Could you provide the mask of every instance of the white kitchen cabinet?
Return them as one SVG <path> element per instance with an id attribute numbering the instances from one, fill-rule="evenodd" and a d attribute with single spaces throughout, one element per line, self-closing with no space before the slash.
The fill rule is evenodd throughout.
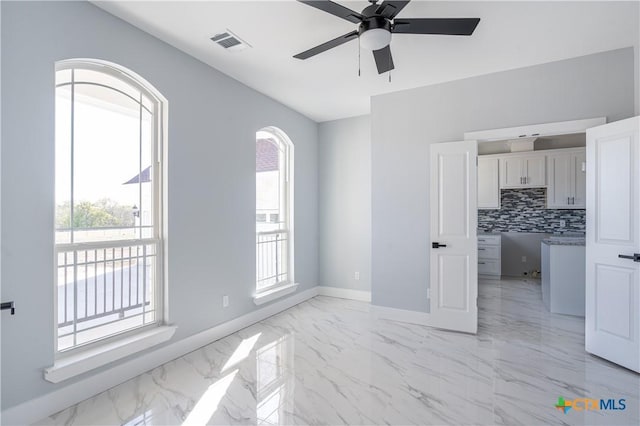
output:
<path id="1" fill-rule="evenodd" d="M 496 277 L 501 277 L 501 234 L 478 234 L 478 274 Z"/>
<path id="2" fill-rule="evenodd" d="M 500 187 L 519 187 L 523 185 L 523 162 L 521 157 L 504 157 L 500 159 Z"/>
<path id="3" fill-rule="evenodd" d="M 548 176 L 547 207 L 558 209 L 585 209 L 586 181 L 586 157 L 584 147 L 579 149 L 559 150 L 548 154 Z"/>
<path id="4" fill-rule="evenodd" d="M 537 154 L 533 155 L 520 156 L 506 155 L 500 158 L 500 188 L 526 188 L 546 186 L 546 156 Z"/>
<path id="5" fill-rule="evenodd" d="M 479 209 L 499 209 L 500 207 L 499 169 L 499 159 L 494 157 L 490 158 L 486 158 L 478 157 L 478 164 L 477 172 L 478 176 L 478 196 L 477 200 Z"/>
<path id="6" fill-rule="evenodd" d="M 528 187 L 538 187 L 547 185 L 546 176 L 546 155 L 539 155 L 537 156 L 526 157 L 524 160 L 526 167 L 524 178 L 525 186 Z"/>
<path id="7" fill-rule="evenodd" d="M 575 182 L 575 191 L 573 196 L 572 205 L 575 208 L 586 208 L 586 150 L 582 150 L 577 153 L 573 159 L 574 174 Z"/>

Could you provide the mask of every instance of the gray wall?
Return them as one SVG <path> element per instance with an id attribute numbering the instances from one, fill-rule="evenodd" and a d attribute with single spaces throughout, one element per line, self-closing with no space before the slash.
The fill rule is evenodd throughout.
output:
<path id="1" fill-rule="evenodd" d="M 464 132 L 470 131 L 604 116 L 613 121 L 634 116 L 634 62 L 633 47 L 583 57 L 487 75 L 373 97 L 371 109 L 372 129 L 372 302 L 377 305 L 428 312 L 427 296 L 429 263 L 429 147 L 431 143 L 461 140 Z"/>
<path id="2" fill-rule="evenodd" d="M 370 116 L 358 117 L 321 123 L 319 127 L 319 203 L 320 255 L 319 259 L 320 285 L 368 291 L 371 289 L 371 149 Z M 360 272 L 360 280 L 355 279 L 355 271 Z"/>
<path id="3" fill-rule="evenodd" d="M 510 276 L 521 277 L 526 275 L 530 277 L 533 270 L 541 271 L 541 244 L 542 240 L 549 237 L 549 234 L 539 233 L 524 233 L 506 232 L 502 234 L 501 248 L 501 273 L 505 276 Z M 523 255 L 526 259 L 523 263 Z"/>
<path id="4" fill-rule="evenodd" d="M 97 58 L 114 62 L 141 74 L 169 100 L 168 197 L 168 273 L 170 321 L 178 326 L 173 342 L 256 309 L 252 299 L 255 283 L 255 131 L 269 124 L 283 129 L 295 144 L 295 269 L 300 292 L 318 284 L 317 249 L 317 124 L 86 2 L 2 2 L 2 213 L 2 300 L 16 300 L 17 315 L 2 318 L 2 409 L 7 408 L 73 382 L 73 380 L 57 385 L 44 381 L 42 369 L 54 363 L 53 277 L 54 155 L 54 62 L 69 58 Z M 230 296 L 231 307 L 223 310 L 220 302 L 224 293 Z"/>

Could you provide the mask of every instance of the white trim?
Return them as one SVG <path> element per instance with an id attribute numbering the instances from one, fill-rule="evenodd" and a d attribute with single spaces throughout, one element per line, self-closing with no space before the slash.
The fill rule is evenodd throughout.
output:
<path id="1" fill-rule="evenodd" d="M 148 81 L 132 70 L 113 62 L 92 58 L 72 58 L 55 62 L 55 77 L 58 88 L 57 75 L 59 71 L 71 70 L 71 98 L 72 102 L 71 121 L 72 130 L 75 117 L 73 102 L 75 95 L 75 70 L 89 70 L 109 76 L 140 91 L 140 100 L 134 100 L 140 104 L 140 126 L 142 122 L 142 107 L 152 114 L 153 123 L 152 142 L 153 147 L 151 163 L 153 174 L 153 237 L 130 240 L 131 245 L 140 245 L 153 242 L 156 247 L 156 256 L 154 280 L 154 308 L 164 315 L 160 318 L 154 316 L 155 321 L 143 325 L 150 326 L 154 323 L 168 323 L 168 281 L 166 249 L 167 243 L 166 239 L 167 189 L 167 172 L 165 162 L 167 154 L 168 100 Z M 95 347 L 96 355 L 91 359 L 110 358 L 105 354 L 113 352 L 119 341 L 112 338 L 121 335 L 124 341 L 128 341 L 126 335 L 131 330 L 125 330 L 113 336 L 105 336 L 86 344 L 87 348 Z M 58 360 L 77 358 L 62 353 L 59 349 L 58 326 L 58 292 L 54 291 L 53 335 L 56 361 L 54 366 L 49 369 L 53 378 L 58 376 L 57 369 Z M 71 244 L 55 244 L 56 253 L 60 249 L 81 250 L 86 247 L 123 247 L 129 240 L 117 241 L 99 241 L 88 243 L 75 243 L 72 232 Z M 135 352 L 142 350 L 171 338 L 171 336 L 146 346 L 144 342 L 158 340 L 159 336 L 148 337 L 144 331 L 136 341 L 139 348 Z M 74 186 L 73 167 L 75 155 L 73 148 L 74 131 L 71 131 L 71 204 L 73 205 Z M 75 338 L 76 331 L 74 325 L 74 345 L 67 349 L 78 353 L 78 360 L 90 351 L 76 345 Z M 142 100 L 143 94 L 153 105 L 153 111 L 145 106 Z M 57 288 L 57 255 L 53 270 L 55 279 L 54 288 Z M 105 84 L 105 88 L 118 91 L 131 98 L 130 94 L 125 93 L 114 87 Z M 78 367 L 81 371 L 68 377 L 90 371 Z M 142 152 L 142 141 L 141 136 L 138 142 L 140 152 Z M 143 304 L 143 324 L 145 319 L 145 305 Z M 118 356 L 99 365 L 121 358 Z M 76 360 L 70 363 L 78 365 L 83 364 Z M 143 165 L 140 161 L 140 175 L 143 170 Z M 70 371 L 64 362 L 64 370 Z M 122 348 L 115 352 L 125 352 Z M 105 347 L 111 347 L 105 353 Z M 140 197 L 142 193 L 141 187 L 139 193 Z"/>
<path id="2" fill-rule="evenodd" d="M 429 314 L 424 312 L 406 310 L 386 307 L 373 305 L 370 311 L 373 315 L 379 319 L 383 319 L 414 324 L 430 326 L 429 318 Z"/>
<path id="3" fill-rule="evenodd" d="M 285 310 L 314 297 L 318 294 L 317 286 L 304 291 L 191 336 L 185 338 L 134 358 L 92 376 L 80 380 L 72 384 L 5 410 L 1 414 L 3 424 L 31 424 L 137 376 L 165 363 L 180 357 L 188 353 Z"/>
<path id="4" fill-rule="evenodd" d="M 541 137 L 545 136 L 578 133 L 585 133 L 587 129 L 607 123 L 605 117 L 599 117 L 597 118 L 538 124 L 507 128 L 476 131 L 468 132 L 464 133 L 464 140 L 476 140 L 479 142 L 500 140 L 513 139 L 517 139 L 521 137 Z"/>
<path id="5" fill-rule="evenodd" d="M 278 140 L 280 144 L 284 146 L 284 152 L 286 169 L 285 170 L 284 188 L 285 196 L 281 198 L 285 201 L 285 205 L 281 208 L 286 212 L 286 218 L 285 227 L 288 233 L 288 242 L 287 247 L 288 262 L 287 269 L 288 275 L 287 279 L 291 282 L 295 282 L 295 213 L 294 209 L 295 205 L 295 172 L 294 163 L 295 159 L 294 152 L 295 145 L 286 133 L 280 128 L 273 126 L 268 126 L 261 129 L 256 132 L 256 143 L 258 133 L 263 132 L 270 134 Z"/>
<path id="6" fill-rule="evenodd" d="M 261 305 L 282 297 L 295 291 L 298 287 L 298 283 L 291 283 L 271 289 L 255 295 L 253 300 L 256 305 Z"/>
<path id="7" fill-rule="evenodd" d="M 330 297 L 347 299 L 360 301 L 367 302 L 371 302 L 371 292 L 369 291 L 350 289 L 341 288 L 325 286 L 319 286 L 318 291 L 319 295 L 324 296 Z"/>
<path id="8" fill-rule="evenodd" d="M 173 326 L 160 326 L 148 331 L 143 332 L 98 346 L 94 346 L 85 351 L 79 352 L 75 352 L 67 356 L 61 355 L 55 362 L 53 366 L 45 369 L 44 374 L 45 380 L 54 383 L 58 383 L 144 350 L 171 339 L 175 332 L 177 327 Z"/>

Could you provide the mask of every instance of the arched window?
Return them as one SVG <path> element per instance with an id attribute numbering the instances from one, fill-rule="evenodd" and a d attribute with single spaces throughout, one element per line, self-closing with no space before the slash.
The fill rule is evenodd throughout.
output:
<path id="1" fill-rule="evenodd" d="M 55 138 L 55 218 L 57 351 L 66 351 L 145 327 L 157 325 L 163 321 L 162 210 L 162 159 L 163 115 L 166 102 L 149 84 L 128 70 L 113 64 L 90 60 L 70 60 L 57 63 L 56 73 Z"/>
<path id="2" fill-rule="evenodd" d="M 256 137 L 256 278 L 256 293 L 259 294 L 294 282 L 293 269 L 293 144 L 283 131 L 273 127 L 268 127 L 257 132 Z"/>

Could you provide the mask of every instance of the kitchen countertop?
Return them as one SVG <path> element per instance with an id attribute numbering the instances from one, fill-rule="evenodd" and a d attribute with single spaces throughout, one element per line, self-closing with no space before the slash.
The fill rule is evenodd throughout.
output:
<path id="1" fill-rule="evenodd" d="M 571 246 L 585 246 L 585 239 L 567 238 L 548 238 L 543 240 L 542 239 L 542 243 L 552 246 L 552 245 Z"/>

